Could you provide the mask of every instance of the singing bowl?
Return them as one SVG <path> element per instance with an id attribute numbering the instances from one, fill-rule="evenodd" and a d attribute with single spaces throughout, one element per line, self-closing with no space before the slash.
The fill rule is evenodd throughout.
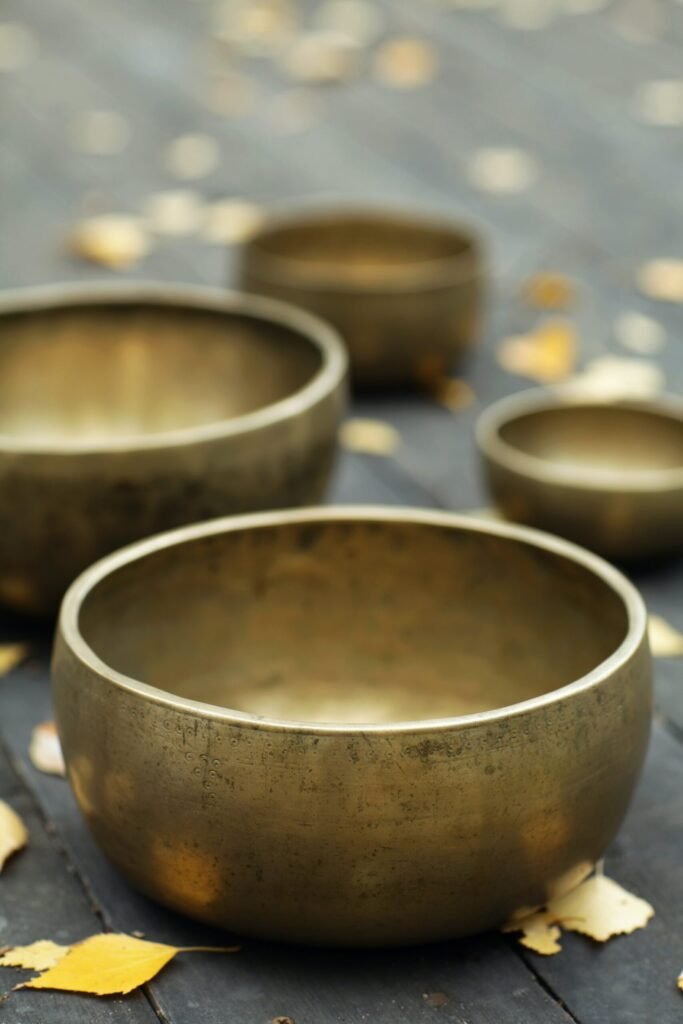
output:
<path id="1" fill-rule="evenodd" d="M 356 385 L 379 388 L 427 383 L 444 375 L 475 342 L 482 303 L 483 258 L 479 241 L 472 232 L 443 218 L 381 209 L 304 209 L 268 220 L 242 248 L 239 275 L 244 290 L 285 300 L 315 313 L 338 329 L 349 350 L 352 379 Z"/>
<path id="2" fill-rule="evenodd" d="M 360 508 L 271 512 L 192 526 L 136 544 L 88 569 L 70 588 L 62 607 L 52 670 L 57 719 L 70 779 L 82 811 L 101 848 L 132 883 L 169 907 L 244 935 L 321 945 L 376 946 L 427 942 L 496 927 L 521 908 L 531 908 L 580 881 L 604 852 L 622 819 L 641 768 L 649 734 L 651 682 L 643 603 L 620 572 L 580 548 L 534 531 L 426 511 Z"/>
<path id="3" fill-rule="evenodd" d="M 232 513 L 313 503 L 321 497 L 333 462 L 337 428 L 344 407 L 346 355 L 333 330 L 308 315 L 267 301 L 197 287 L 127 285 L 114 288 L 66 288 L 22 292 L 0 299 L 0 602 L 34 613 L 55 613 L 67 585 L 90 563 L 128 542 L 189 522 Z"/>
<path id="4" fill-rule="evenodd" d="M 557 533 L 616 561 L 635 561 L 683 550 L 683 401 L 673 397 L 603 401 L 575 395 L 533 390 L 502 400 L 484 411 L 477 425 L 477 439 L 490 489 L 505 518 Z"/>

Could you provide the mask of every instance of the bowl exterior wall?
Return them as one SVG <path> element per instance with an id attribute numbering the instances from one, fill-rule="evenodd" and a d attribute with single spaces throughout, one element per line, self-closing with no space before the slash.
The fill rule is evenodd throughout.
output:
<path id="1" fill-rule="evenodd" d="M 113 683 L 79 660 L 58 633 L 53 668 L 56 713 L 70 779 L 82 811 L 100 847 L 135 886 L 174 909 L 241 934 L 308 944 L 351 946 L 399 945 L 451 938 L 500 926 L 514 911 L 543 904 L 549 896 L 577 884 L 604 853 L 626 811 L 643 762 L 650 729 L 651 671 L 647 640 L 603 681 L 548 702 L 487 720 L 457 720 L 412 728 L 340 732 L 222 720 L 210 712 L 186 709 Z"/>

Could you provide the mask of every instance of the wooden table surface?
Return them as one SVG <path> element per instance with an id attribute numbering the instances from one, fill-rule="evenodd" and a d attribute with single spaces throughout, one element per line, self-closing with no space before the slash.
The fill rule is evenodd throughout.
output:
<path id="1" fill-rule="evenodd" d="M 428 38 L 440 55 L 440 74 L 420 89 L 392 90 L 369 74 L 316 92 L 311 124 L 283 123 L 283 108 L 306 109 L 309 101 L 266 60 L 241 59 L 241 67 L 259 86 L 258 100 L 239 117 L 219 117 L 204 106 L 209 74 L 218 57 L 209 43 L 210 5 L 186 0 L 3 0 L 0 19 L 22 23 L 32 35 L 36 51 L 23 67 L 0 75 L 0 285 L 7 287 L 112 276 L 107 271 L 73 261 L 63 241 L 85 208 L 137 212 L 150 192 L 178 186 L 163 167 L 162 151 L 174 137 L 204 131 L 221 143 L 221 165 L 208 177 L 191 186 L 211 200 L 237 196 L 268 204 L 318 195 L 426 204 L 477 224 L 489 240 L 494 276 L 483 343 L 466 371 L 478 402 L 456 415 L 425 399 L 402 397 L 355 401 L 354 414 L 382 418 L 401 431 L 401 447 L 392 458 L 343 453 L 331 500 L 466 509 L 486 504 L 473 450 L 472 426 L 483 404 L 530 383 L 505 373 L 496 362 L 496 340 L 529 327 L 534 317 L 518 296 L 519 281 L 544 266 L 573 275 L 582 289 L 576 315 L 583 361 L 609 353 L 629 357 L 614 335 L 614 318 L 625 310 L 657 318 L 670 339 L 657 358 L 672 392 L 683 388 L 683 307 L 647 300 L 634 289 L 635 270 L 644 259 L 682 255 L 683 161 L 681 128 L 639 120 L 635 100 L 650 80 L 680 78 L 683 63 L 683 6 L 673 0 L 618 0 L 602 3 L 448 5 L 431 0 L 376 0 L 388 33 Z M 386 952 L 325 952 L 246 942 L 241 954 L 232 957 L 186 956 L 168 967 L 146 990 L 110 1000 L 25 990 L 0 1003 L 0 1020 L 9 1024 L 164 1022 L 171 1024 L 264 1024 L 283 1014 L 302 1024 L 419 1024 L 440 1021 L 461 1024 L 668 1024 L 683 1019 L 683 996 L 675 986 L 683 964 L 683 661 L 656 661 L 657 714 L 647 767 L 630 813 L 607 857 L 607 873 L 654 904 L 657 915 L 646 929 L 602 946 L 569 934 L 560 955 L 547 959 L 525 951 L 510 937 L 490 935 L 430 947 Z M 37 773 L 26 756 L 31 728 L 51 716 L 48 671 L 50 630 L 5 615 L 0 640 L 30 640 L 30 660 L 0 682 L 0 795 L 19 809 L 31 829 L 31 847 L 8 864 L 0 880 L 0 946 L 47 937 L 68 943 L 106 927 L 182 945 L 224 942 L 225 937 L 157 907 L 128 887 L 92 844 L 65 780 Z M 225 250 L 198 240 L 164 240 L 130 276 L 223 284 L 231 271 Z M 508 195 L 487 192 L 470 176 L 474 153 L 488 147 L 517 148 L 538 170 L 533 186 Z M 128 119 L 133 139 L 122 153 L 106 157 L 83 154 L 69 140 L 75 116 L 88 109 L 118 110 Z M 683 629 L 683 564 L 672 561 L 636 575 L 650 609 Z M 527 30 L 507 23 L 541 8 L 549 12 L 548 24 Z M 21 974 L 5 971 L 0 986 L 7 991 Z M 438 991 L 449 999 L 438 1008 L 423 996 Z"/>

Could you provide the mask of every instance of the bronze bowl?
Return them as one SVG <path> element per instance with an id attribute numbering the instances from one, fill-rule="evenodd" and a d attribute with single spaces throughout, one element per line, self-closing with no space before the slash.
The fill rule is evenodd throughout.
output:
<path id="1" fill-rule="evenodd" d="M 313 503 L 321 497 L 333 462 L 337 429 L 345 401 L 346 355 L 333 330 L 307 314 L 268 301 L 200 288 L 125 284 L 119 288 L 79 287 L 20 292 L 0 298 L 0 601 L 34 613 L 54 613 L 68 584 L 90 563 L 127 542 L 185 523 L 229 513 Z"/>
<path id="2" fill-rule="evenodd" d="M 478 445 L 493 498 L 507 519 L 555 532 L 617 561 L 641 560 L 683 550 L 683 402 L 675 397 L 635 398 L 606 401 L 569 393 L 532 390 L 495 403 L 481 415 L 477 428 Z"/>
<path id="3" fill-rule="evenodd" d="M 476 340 L 481 309 L 484 268 L 480 242 L 472 232 L 445 218 L 395 210 L 305 208 L 287 215 L 275 216 L 251 237 L 241 252 L 240 284 L 245 290 L 282 299 L 312 311 L 337 327 L 348 348 L 353 382 L 358 385 L 376 388 L 422 384 L 443 376 Z"/>
<path id="4" fill-rule="evenodd" d="M 245 935 L 320 945 L 371 946 L 423 943 L 496 927 L 521 908 L 531 908 L 582 880 L 607 847 L 626 811 L 645 754 L 650 724 L 651 675 L 644 605 L 629 581 L 607 563 L 567 542 L 522 528 L 423 511 L 358 508 L 274 512 L 195 525 L 136 544 L 88 569 L 71 587 L 62 606 L 53 665 L 57 721 L 73 790 L 98 844 L 135 886 L 176 910 Z"/>

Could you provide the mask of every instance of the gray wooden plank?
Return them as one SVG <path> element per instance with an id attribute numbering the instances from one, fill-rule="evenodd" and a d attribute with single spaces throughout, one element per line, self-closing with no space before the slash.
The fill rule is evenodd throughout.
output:
<path id="1" fill-rule="evenodd" d="M 65 945 L 102 931 L 101 921 L 89 901 L 54 832 L 48 832 L 34 801 L 19 781 L 4 753 L 0 748 L 0 798 L 7 801 L 21 816 L 30 831 L 29 845 L 7 863 L 0 879 L 0 946 L 27 944 L 46 937 Z M 3 968 L 0 972 L 0 1020 L 5 1024 L 39 1021 L 50 1024 L 156 1024 L 158 1017 L 141 991 L 125 997 L 104 1000 L 73 994 L 25 990 L 12 993 L 13 986 L 27 980 L 33 974 L 17 969 Z"/>

